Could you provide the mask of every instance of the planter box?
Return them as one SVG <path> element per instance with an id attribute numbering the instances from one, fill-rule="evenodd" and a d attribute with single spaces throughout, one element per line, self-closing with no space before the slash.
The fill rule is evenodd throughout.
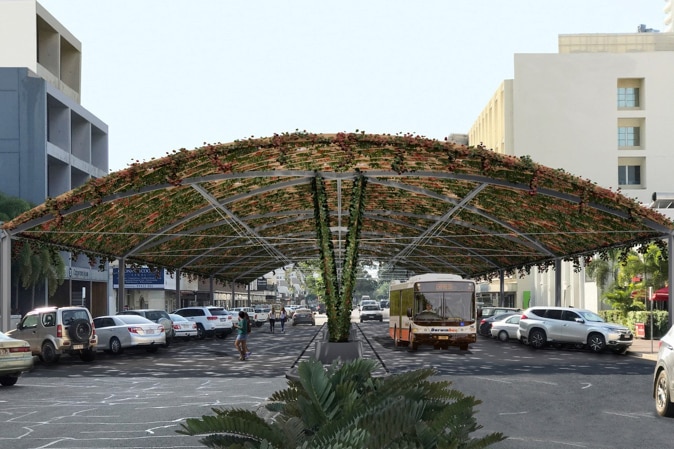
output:
<path id="1" fill-rule="evenodd" d="M 330 364 L 335 360 L 348 361 L 362 358 L 362 342 L 360 341 L 337 342 L 321 341 L 316 341 L 316 358 L 325 365 Z"/>

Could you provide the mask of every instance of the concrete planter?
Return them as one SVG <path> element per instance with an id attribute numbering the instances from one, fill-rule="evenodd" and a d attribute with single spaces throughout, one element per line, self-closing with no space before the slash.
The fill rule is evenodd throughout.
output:
<path id="1" fill-rule="evenodd" d="M 362 348 L 362 342 L 353 340 L 345 342 L 332 342 L 325 340 L 327 341 L 316 341 L 316 357 L 323 365 L 331 364 L 334 360 L 348 361 L 362 358 L 363 351 Z"/>

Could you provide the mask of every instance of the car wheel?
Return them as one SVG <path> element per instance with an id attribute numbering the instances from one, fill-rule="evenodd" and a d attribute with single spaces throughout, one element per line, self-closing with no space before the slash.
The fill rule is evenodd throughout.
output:
<path id="1" fill-rule="evenodd" d="M 664 369 L 658 374 L 655 386 L 655 405 L 657 414 L 664 417 L 670 417 L 674 416 L 674 406 L 671 401 L 668 384 L 668 377 L 666 371 Z"/>
<path id="2" fill-rule="evenodd" d="M 604 336 L 598 333 L 592 333 L 588 338 L 588 346 L 593 353 L 598 353 L 604 350 L 606 346 L 605 340 Z"/>
<path id="3" fill-rule="evenodd" d="M 530 332 L 528 341 L 530 346 L 535 349 L 541 349 L 545 347 L 547 340 L 545 332 L 539 329 L 534 329 Z"/>
<path id="4" fill-rule="evenodd" d="M 78 342 L 84 342 L 88 341 L 92 332 L 92 328 L 90 323 L 86 320 L 82 319 L 78 319 L 73 321 L 69 326 L 68 332 L 71 339 Z"/>
<path id="5" fill-rule="evenodd" d="M 509 336 L 507 332 L 508 331 L 502 330 L 498 333 L 498 339 L 502 342 L 506 342 L 509 340 Z"/>
<path id="6" fill-rule="evenodd" d="M 379 322 L 383 322 L 383 318 L 381 318 L 380 317 Z"/>
<path id="7" fill-rule="evenodd" d="M 84 349 L 86 350 L 81 350 L 79 355 L 81 360 L 85 362 L 93 362 L 96 358 L 96 351 L 93 349 Z"/>
<path id="8" fill-rule="evenodd" d="M 0 385 L 4 386 L 6 387 L 15 385 L 18 380 L 18 376 L 4 376 L 0 377 Z"/>
<path id="9" fill-rule="evenodd" d="M 41 352 L 39 357 L 45 364 L 49 364 L 57 362 L 60 356 L 56 352 L 56 350 L 52 342 L 47 341 L 42 344 Z"/>
<path id="10" fill-rule="evenodd" d="M 113 355 L 117 355 L 122 353 L 123 349 L 121 343 L 119 339 L 115 337 L 112 337 L 109 344 L 110 351 Z"/>
<path id="11" fill-rule="evenodd" d="M 202 324 L 198 323 L 197 326 L 197 338 L 200 340 L 202 340 L 206 338 L 206 332 Z"/>

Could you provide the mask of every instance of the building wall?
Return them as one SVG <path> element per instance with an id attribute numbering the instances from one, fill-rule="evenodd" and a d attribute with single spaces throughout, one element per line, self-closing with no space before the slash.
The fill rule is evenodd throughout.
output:
<path id="1" fill-rule="evenodd" d="M 19 197 L 35 205 L 42 204 L 47 197 L 55 197 L 85 183 L 93 177 L 102 177 L 108 174 L 108 126 L 80 104 L 81 66 L 81 43 L 35 0 L 0 1 L 0 191 L 8 195 Z M 73 261 L 68 253 L 62 253 L 67 268 L 65 281 L 52 299 L 47 298 L 46 289 L 40 288 L 39 298 L 29 298 L 22 289 L 18 307 L 23 313 L 35 305 L 53 304 L 64 305 L 83 303 L 82 290 L 88 291 L 87 306 L 98 313 L 107 311 L 107 273 L 90 266 L 88 258 L 82 256 Z M 17 305 L 17 298 L 12 298 L 12 304 Z"/>
<path id="2" fill-rule="evenodd" d="M 674 71 L 674 33 L 636 33 L 628 35 L 564 35 L 559 38 L 560 54 L 515 54 L 514 59 L 514 79 L 503 83 L 471 127 L 469 145 L 483 143 L 488 148 L 518 157 L 528 155 L 536 162 L 586 178 L 606 188 L 620 189 L 623 194 L 647 205 L 651 202 L 653 192 L 674 192 L 674 178 L 670 173 L 674 163 L 672 148 L 674 115 L 674 92 L 671 88 Z M 561 305 L 600 310 L 605 308 L 595 283 L 586 281 L 584 271 L 575 274 L 571 263 L 562 263 Z M 541 273 L 533 269 L 531 275 L 517 280 L 517 306 L 522 306 L 527 295 L 531 305 L 555 304 L 555 271 L 551 270 Z M 639 107 L 618 107 L 618 86 L 639 86 Z M 618 175 L 619 166 L 637 164 L 641 167 L 641 182 L 637 185 L 620 185 Z M 638 146 L 622 147 L 618 144 L 618 127 L 639 127 L 640 141 Z"/>
<path id="3" fill-rule="evenodd" d="M 513 150 L 513 84 L 512 80 L 505 80 L 498 88 L 485 107 L 481 112 L 469 131 L 469 145 L 482 145 L 486 148 L 502 154 L 512 154 Z"/>
<path id="4" fill-rule="evenodd" d="M 674 97 L 671 87 L 671 75 L 674 71 L 674 52 L 633 53 L 515 54 L 515 74 L 513 94 L 514 155 L 530 155 L 534 161 L 553 168 L 561 168 L 574 175 L 588 178 L 604 187 L 616 189 L 621 187 L 622 193 L 648 205 L 653 191 L 672 191 L 672 185 L 669 167 L 674 160 L 671 154 L 671 124 L 674 119 L 674 111 L 671 107 Z M 636 110 L 620 110 L 617 106 L 617 88 L 619 80 L 642 79 L 642 106 Z M 619 120 L 631 118 L 642 121 L 641 134 L 642 147 L 634 149 L 619 149 L 617 138 Z M 619 186 L 617 174 L 620 158 L 632 158 L 643 159 L 641 184 L 636 186 Z"/>

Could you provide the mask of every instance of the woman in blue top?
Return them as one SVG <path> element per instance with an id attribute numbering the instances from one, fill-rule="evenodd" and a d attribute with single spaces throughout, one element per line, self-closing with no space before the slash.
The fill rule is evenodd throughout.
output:
<path id="1" fill-rule="evenodd" d="M 251 354 L 248 351 L 247 343 L 248 325 L 248 320 L 245 312 L 240 310 L 238 315 L 239 319 L 237 325 L 237 334 L 235 342 L 235 346 L 240 354 L 239 360 L 244 360 Z"/>

